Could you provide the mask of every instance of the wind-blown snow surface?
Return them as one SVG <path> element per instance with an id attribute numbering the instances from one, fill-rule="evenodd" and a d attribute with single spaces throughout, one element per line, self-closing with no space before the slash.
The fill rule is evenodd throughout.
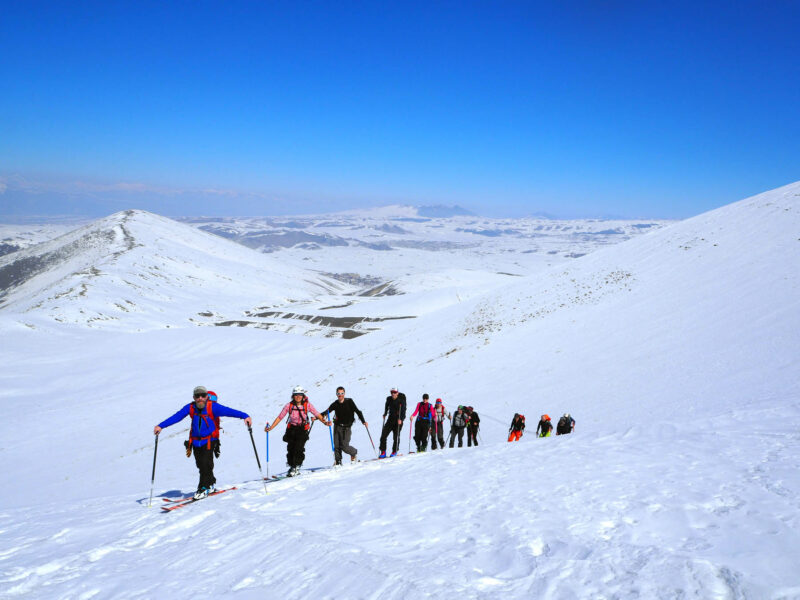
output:
<path id="1" fill-rule="evenodd" d="M 297 336 L 251 329 L 189 328 L 132 333 L 65 326 L 28 330 L 5 324 L 0 392 L 6 412 L 0 433 L 6 487 L 0 501 L 0 597 L 193 597 L 211 594 L 258 598 L 544 597 L 549 598 L 800 598 L 797 550 L 800 546 L 800 384 L 796 378 L 800 345 L 800 184 L 792 184 L 536 274 L 352 340 Z M 482 445 L 360 464 L 268 484 L 265 496 L 246 429 L 236 420 L 225 419 L 218 481 L 241 488 L 164 516 L 146 505 L 153 449 L 152 426 L 176 410 L 198 382 L 218 391 L 223 403 L 250 412 L 259 424 L 274 418 L 295 382 L 308 386 L 311 400 L 322 409 L 341 383 L 364 411 L 376 444 L 384 398 L 390 386 L 399 385 L 414 403 L 425 390 L 448 405 L 471 404 L 482 415 Z M 186 428 L 177 425 L 161 434 L 155 494 L 169 496 L 193 490 L 197 471 L 181 450 Z M 556 416 L 567 410 L 578 420 L 575 435 L 536 440 L 532 431 L 541 412 Z M 328 431 L 315 425 L 308 447 L 306 467 L 331 463 Z M 526 413 L 529 431 L 517 445 L 503 442 L 513 412 Z M 283 470 L 284 443 L 272 435 L 270 471 Z M 364 428 L 356 425 L 353 442 L 364 459 L 373 454 Z M 255 439 L 264 460 L 264 433 L 258 425 Z"/>

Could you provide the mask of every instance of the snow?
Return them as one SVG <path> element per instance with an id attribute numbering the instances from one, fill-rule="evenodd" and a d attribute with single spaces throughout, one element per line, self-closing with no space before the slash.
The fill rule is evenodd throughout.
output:
<path id="1" fill-rule="evenodd" d="M 181 302 L 152 301 L 164 311 L 136 319 L 121 314 L 115 327 L 93 327 L 75 318 L 60 322 L 56 304 L 10 303 L 0 308 L 0 401 L 6 409 L 0 436 L 6 486 L 0 500 L 0 598 L 139 598 L 214 595 L 247 598 L 496 598 L 800 598 L 797 551 L 800 546 L 800 383 L 796 377 L 800 346 L 799 182 L 610 246 L 600 243 L 585 257 L 523 268 L 519 278 L 496 273 L 520 257 L 470 255 L 469 266 L 437 252 L 415 271 L 410 256 L 393 255 L 385 271 L 405 294 L 367 298 L 343 295 L 353 287 L 298 286 L 294 303 L 275 297 L 276 310 L 350 316 L 415 316 L 376 324 L 376 329 L 352 340 L 293 331 L 197 326 L 186 318 L 199 304 L 177 310 L 194 288 L 178 274 L 163 285 L 182 290 Z M 152 426 L 178 409 L 198 383 L 218 392 L 222 403 L 251 413 L 262 464 L 266 441 L 262 424 L 276 416 L 294 384 L 304 385 L 317 408 L 326 407 L 340 383 L 363 410 L 377 445 L 384 397 L 397 384 L 413 405 L 425 390 L 447 405 L 472 404 L 482 418 L 481 445 L 355 464 L 270 483 L 265 495 L 246 428 L 238 420 L 223 420 L 222 455 L 215 469 L 219 485 L 240 488 L 169 514 L 147 507 L 153 454 Z M 262 269 L 266 290 L 273 272 L 286 283 L 321 276 L 299 269 L 299 248 L 266 255 L 211 237 L 198 247 L 179 243 L 189 226 L 139 214 L 164 230 L 147 239 L 147 228 L 134 235 L 177 264 L 199 264 L 214 274 L 220 256 L 246 292 L 241 298 L 206 281 L 205 303 L 229 317 L 260 304 L 245 285 L 247 269 Z M 161 433 L 153 504 L 194 489 L 198 472 L 183 452 L 185 422 Z M 535 439 L 538 415 L 568 412 L 577 420 L 575 435 Z M 366 264 L 378 251 L 349 246 L 315 258 L 319 272 L 366 272 L 336 261 L 346 250 Z M 307 447 L 306 467 L 331 464 L 329 432 L 317 424 Z M 503 441 L 513 412 L 526 413 L 529 429 L 516 445 Z M 285 471 L 279 431 L 270 434 L 270 473 Z M 375 456 L 364 428 L 357 424 L 352 438 L 362 460 Z M 97 296 L 112 298 L 120 288 L 107 278 L 95 284 Z M 78 297 L 63 309 L 74 315 L 90 301 Z M 25 298 L 52 294 L 30 281 Z M 403 453 L 408 450 L 408 425 L 401 432 Z"/>

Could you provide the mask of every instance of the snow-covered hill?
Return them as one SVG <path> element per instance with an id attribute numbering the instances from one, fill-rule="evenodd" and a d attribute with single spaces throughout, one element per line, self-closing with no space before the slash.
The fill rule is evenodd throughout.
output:
<path id="1" fill-rule="evenodd" d="M 353 287 L 304 270 L 283 265 L 276 260 L 183 224 L 143 211 L 125 211 L 100 220 L 46 242 L 0 257 L 0 310 L 18 315 L 18 320 L 31 327 L 41 318 L 64 322 L 125 329 L 185 326 L 203 316 L 235 314 L 259 305 L 282 305 L 323 295 L 353 291 Z"/>
<path id="2" fill-rule="evenodd" d="M 313 302 L 304 306 L 335 317 L 412 312 L 416 317 L 353 339 L 299 336 L 250 328 L 203 327 L 160 329 L 141 333 L 80 327 L 22 329 L 4 326 L 0 400 L 8 410 L 2 422 L 0 454 L 9 483 L 0 500 L 0 597 L 192 597 L 202 594 L 249 598 L 347 597 L 352 598 L 466 597 L 471 598 L 800 598 L 795 552 L 800 545 L 800 433 L 800 385 L 796 377 L 800 348 L 800 182 L 521 277 L 478 272 L 460 301 L 444 297 L 459 292 L 457 270 L 422 268 L 431 283 L 405 276 L 402 295 L 340 298 L 328 308 Z M 312 403 L 325 408 L 340 383 L 363 409 L 376 443 L 388 387 L 399 386 L 414 404 L 424 391 L 453 405 L 472 404 L 482 417 L 481 445 L 362 464 L 273 483 L 265 496 L 247 431 L 238 420 L 223 421 L 223 453 L 215 471 L 221 484 L 236 484 L 240 489 L 165 516 L 145 507 L 153 455 L 152 427 L 187 401 L 193 385 L 205 384 L 219 393 L 223 403 L 253 414 L 256 443 L 264 460 L 263 422 L 274 418 L 296 382 L 308 387 Z M 160 434 L 156 496 L 193 490 L 197 471 L 183 453 L 184 427 L 176 426 Z M 539 415 L 567 412 L 578 420 L 575 435 L 541 439 L 532 436 Z M 308 445 L 306 467 L 331 463 L 328 431 L 316 425 Z M 527 414 L 528 432 L 517 445 L 503 441 L 513 412 Z M 283 470 L 284 443 L 272 433 L 270 472 Z M 353 441 L 363 459 L 373 454 L 364 427 L 356 426 Z M 429 294 L 442 289 L 438 304 Z"/>

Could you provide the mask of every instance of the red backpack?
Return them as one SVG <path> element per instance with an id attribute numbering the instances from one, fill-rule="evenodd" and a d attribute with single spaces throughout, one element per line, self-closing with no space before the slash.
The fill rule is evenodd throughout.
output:
<path id="1" fill-rule="evenodd" d="M 207 448 L 211 449 L 212 439 L 219 439 L 220 423 L 220 417 L 213 414 L 213 405 L 218 401 L 218 397 L 216 393 L 210 390 L 206 393 L 208 394 L 208 399 L 206 403 L 206 409 L 207 415 L 200 415 L 203 420 L 213 419 L 215 428 L 211 435 L 200 438 L 195 438 L 191 436 L 192 429 L 190 426 L 190 435 L 189 442 L 192 446 L 194 441 L 198 439 L 203 440 L 207 440 Z M 189 414 L 193 421 L 197 413 L 194 402 L 191 402 L 189 409 Z"/>

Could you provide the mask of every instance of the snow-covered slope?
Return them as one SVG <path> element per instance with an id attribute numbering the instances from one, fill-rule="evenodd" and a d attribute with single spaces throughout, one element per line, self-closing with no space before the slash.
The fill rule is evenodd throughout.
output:
<path id="1" fill-rule="evenodd" d="M 796 377 L 800 343 L 800 244 L 799 183 L 751 198 L 544 271 L 483 285 L 479 273 L 462 302 L 443 301 L 417 317 L 351 340 L 305 337 L 245 328 L 181 328 L 141 333 L 63 327 L 60 331 L 7 329 L 0 353 L 0 402 L 8 409 L 2 422 L 0 455 L 9 484 L 0 498 L 0 594 L 4 597 L 193 597 L 201 593 L 246 598 L 348 597 L 355 598 L 465 597 L 470 598 L 800 598 L 795 553 L 800 544 L 800 434 L 800 386 Z M 240 489 L 165 516 L 145 508 L 153 456 L 152 426 L 179 408 L 197 383 L 216 390 L 224 403 L 254 415 L 257 446 L 264 461 L 263 421 L 274 418 L 295 383 L 307 386 L 312 402 L 324 409 L 340 383 L 363 409 L 376 443 L 388 387 L 398 384 L 413 405 L 423 391 L 444 399 L 447 406 L 470 404 L 481 414 L 481 445 L 364 464 L 270 484 L 265 496 L 247 431 L 238 420 L 224 420 L 223 453 L 216 470 L 220 484 L 237 484 Z M 183 453 L 184 427 L 175 426 L 160 435 L 156 496 L 192 490 L 197 471 Z M 578 420 L 575 435 L 541 439 L 532 436 L 539 414 L 567 412 Z M 370 297 L 369 303 L 412 303 L 457 277 L 444 269 L 434 283 L 405 281 L 405 296 Z M 308 445 L 306 467 L 331 463 L 328 431 L 315 425 Z M 529 427 L 520 444 L 503 441 L 513 412 L 526 413 Z M 272 433 L 270 472 L 283 470 L 284 443 Z M 353 441 L 363 459 L 373 454 L 364 427 L 356 426 Z M 366 306 L 344 302 L 327 312 L 341 316 Z"/>
<path id="2" fill-rule="evenodd" d="M 126 329 L 187 325 L 201 313 L 236 314 L 255 305 L 284 304 L 334 292 L 352 291 L 352 287 L 307 271 L 282 265 L 279 261 L 186 225 L 144 211 L 125 211 L 100 220 L 54 239 L 0 258 L 0 310 L 19 315 L 19 320 L 28 324 L 43 316 L 56 321 Z"/>

